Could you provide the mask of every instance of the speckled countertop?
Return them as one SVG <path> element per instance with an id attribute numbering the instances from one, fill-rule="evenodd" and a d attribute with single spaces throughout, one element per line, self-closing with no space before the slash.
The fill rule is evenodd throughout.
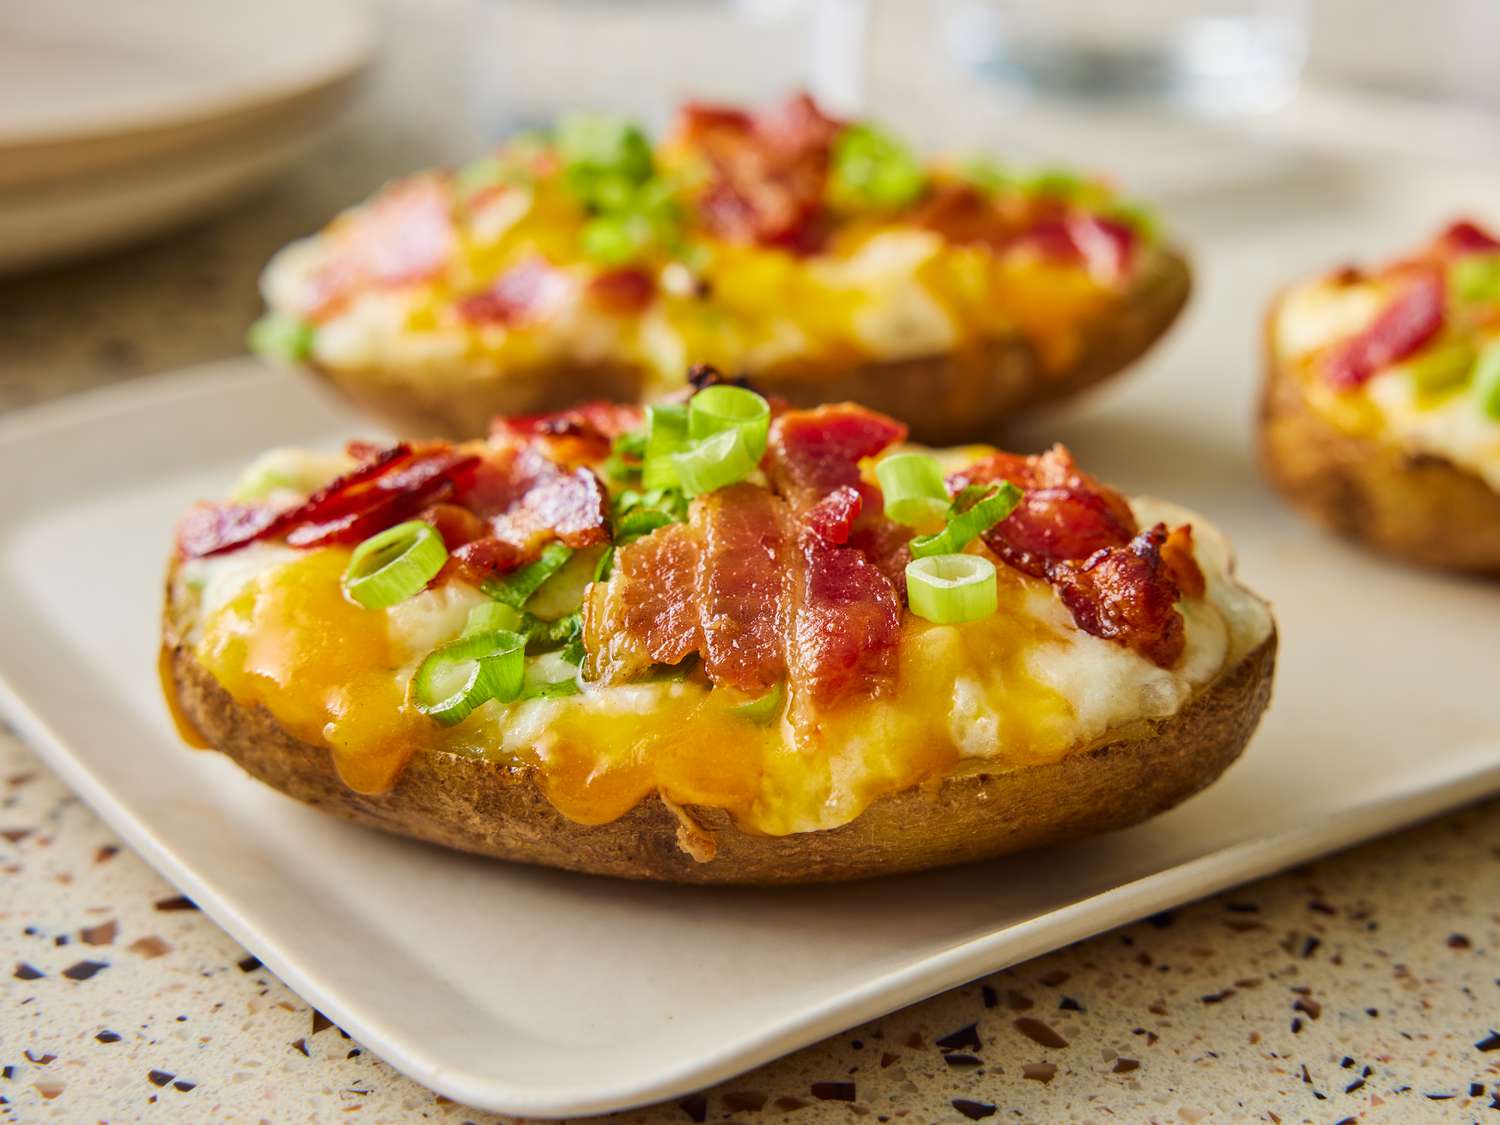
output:
<path id="1" fill-rule="evenodd" d="M 655 1123 L 999 1120 L 1173 1122 L 1500 1121 L 1500 802 L 1492 802 L 1023 964 L 836 1037 L 698 1095 L 613 1119 Z M 0 1121 L 501 1121 L 434 1095 L 384 1064 L 299 999 L 119 842 L 11 733 L 0 729 Z M 441 107 L 454 97 L 440 42 L 399 34 L 364 104 L 323 148 L 322 155 L 236 211 L 155 245 L 0 283 L 0 409 L 236 352 L 257 306 L 253 276 L 270 251 L 400 168 L 461 155 L 474 141 Z M 428 96 L 416 103 L 398 96 L 417 76 Z"/>

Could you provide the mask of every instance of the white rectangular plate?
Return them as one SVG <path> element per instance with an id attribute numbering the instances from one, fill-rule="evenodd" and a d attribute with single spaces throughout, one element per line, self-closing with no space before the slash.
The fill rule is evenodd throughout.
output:
<path id="1" fill-rule="evenodd" d="M 1500 178 L 1461 169 L 1321 168 L 1316 179 L 1188 207 L 1178 217 L 1199 269 L 1199 293 L 1185 323 L 1157 355 L 1118 387 L 1022 435 L 1032 447 L 1063 438 L 1088 467 L 1134 491 L 1171 496 L 1208 514 L 1238 541 L 1242 576 L 1276 605 L 1284 647 L 1272 711 L 1242 762 L 1207 793 L 1149 824 L 1108 838 L 967 868 L 833 888 L 748 891 L 645 886 L 487 862 L 346 825 L 251 782 L 223 757 L 186 750 L 173 734 L 156 685 L 158 590 L 175 516 L 193 499 L 221 494 L 240 465 L 269 444 L 328 443 L 371 430 L 298 380 L 237 361 L 48 406 L 0 422 L 0 669 L 5 708 L 47 760 L 137 849 L 310 1002 L 412 1077 L 464 1103 L 523 1114 L 554 1115 L 610 1110 L 687 1092 L 931 993 L 1141 915 L 1414 820 L 1500 787 L 1500 694 L 1493 683 L 1500 593 L 1494 585 L 1418 573 L 1369 558 L 1299 523 L 1267 492 L 1254 471 L 1249 435 L 1258 325 L 1267 294 L 1284 279 L 1356 253 L 1396 252 L 1454 211 L 1500 198 Z"/>

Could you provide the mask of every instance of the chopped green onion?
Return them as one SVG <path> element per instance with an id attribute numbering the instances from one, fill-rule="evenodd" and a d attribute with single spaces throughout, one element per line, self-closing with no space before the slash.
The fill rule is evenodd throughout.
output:
<path id="1" fill-rule="evenodd" d="M 644 536 L 657 528 L 678 522 L 671 514 L 657 509 L 640 508 L 627 513 L 618 519 L 615 524 L 616 542 L 622 544 Z"/>
<path id="2" fill-rule="evenodd" d="M 1492 301 L 1500 299 L 1500 252 L 1465 255 L 1452 264 L 1450 276 L 1452 288 L 1457 295 L 1467 301 Z"/>
<path id="3" fill-rule="evenodd" d="M 748 449 L 753 451 L 758 448 L 763 452 L 767 442 L 770 420 L 770 407 L 766 399 L 750 390 L 726 384 L 719 384 L 705 388 L 694 395 L 689 404 L 688 436 L 692 440 L 701 440 L 731 428 L 739 428 L 744 432 Z"/>
<path id="4" fill-rule="evenodd" d="M 948 509 L 950 500 L 941 467 L 935 459 L 925 454 L 908 452 L 891 455 L 875 464 L 875 473 L 883 494 L 885 512 L 893 520 L 911 526 L 921 526 L 943 517 Z"/>
<path id="5" fill-rule="evenodd" d="M 1154 211 L 1146 205 L 1137 201 L 1126 200 L 1109 203 L 1102 206 L 1101 213 L 1107 217 L 1112 218 L 1129 226 L 1142 238 L 1149 242 L 1157 240 L 1160 234 L 1160 223 Z"/>
<path id="6" fill-rule="evenodd" d="M 576 666 L 582 665 L 586 655 L 586 650 L 581 633 L 568 641 L 559 652 L 559 656 L 567 662 Z"/>
<path id="7" fill-rule="evenodd" d="M 616 548 L 612 543 L 602 552 L 596 564 L 592 580 L 596 582 L 608 581 L 612 573 L 614 557 Z"/>
<path id="8" fill-rule="evenodd" d="M 688 446 L 688 406 L 678 403 L 650 404 L 646 410 L 647 433 L 641 483 L 648 490 L 673 488 L 678 485 L 677 471 L 672 456 Z"/>
<path id="9" fill-rule="evenodd" d="M 672 459 L 683 493 L 690 498 L 742 481 L 758 467 L 760 456 L 748 447 L 744 429 L 736 428 L 720 432 L 674 455 Z"/>
<path id="10" fill-rule="evenodd" d="M 831 200 L 836 206 L 852 209 L 867 207 L 886 209 L 900 208 L 914 202 L 925 190 L 925 175 L 920 163 L 907 147 L 885 132 L 867 124 L 856 124 L 843 129 L 834 140 L 829 186 Z"/>
<path id="11" fill-rule="evenodd" d="M 543 698 L 558 698 L 580 694 L 582 690 L 575 677 L 552 681 L 538 681 L 526 685 L 519 697 L 525 700 Z"/>
<path id="12" fill-rule="evenodd" d="M 779 682 L 762 696 L 749 702 L 731 708 L 732 713 L 762 725 L 767 725 L 776 719 L 781 712 L 784 696 L 783 685 Z"/>
<path id="13" fill-rule="evenodd" d="M 654 162 L 649 141 L 637 125 L 616 118 L 585 114 L 571 114 L 562 118 L 555 138 L 568 186 L 587 204 L 606 210 L 617 208 L 629 195 L 632 187 L 652 178 Z"/>
<path id="14" fill-rule="evenodd" d="M 412 698 L 417 710 L 444 725 L 452 725 L 462 721 L 476 708 L 491 699 L 508 702 L 516 698 L 521 689 L 524 675 L 524 638 L 513 632 L 497 630 L 467 636 L 436 649 L 422 662 L 412 680 Z"/>
<path id="15" fill-rule="evenodd" d="M 963 554 L 942 554 L 913 559 L 906 567 L 908 602 L 913 613 L 937 624 L 955 624 L 981 619 L 994 613 L 998 607 L 996 568 L 992 562 L 982 556 Z"/>
<path id="16" fill-rule="evenodd" d="M 1405 367 L 1418 391 L 1424 394 L 1438 394 L 1464 383 L 1473 365 L 1475 357 L 1473 347 L 1465 341 L 1453 341 L 1430 350 L 1424 354 L 1408 361 Z"/>
<path id="17" fill-rule="evenodd" d="M 448 556 L 442 537 L 431 525 L 417 520 L 412 520 L 394 526 L 365 540 L 355 548 L 341 581 L 346 595 L 367 609 L 380 609 L 395 605 L 420 592 L 442 568 Z"/>
<path id="18" fill-rule="evenodd" d="M 285 362 L 303 362 L 311 356 L 316 331 L 313 325 L 285 312 L 270 311 L 253 323 L 247 334 L 247 345 L 252 352 L 269 359 Z"/>
<path id="19" fill-rule="evenodd" d="M 910 548 L 914 558 L 959 554 L 974 539 L 1008 516 L 1021 501 L 1022 491 L 1006 480 L 990 487 L 984 497 L 965 510 L 951 512 L 944 530 L 932 535 L 919 536 L 911 541 Z"/>
<path id="20" fill-rule="evenodd" d="M 557 648 L 576 638 L 581 634 L 582 622 L 580 613 L 576 612 L 551 621 L 541 619 L 529 614 L 525 614 L 520 631 L 526 639 L 526 646 L 528 653 L 547 651 Z"/>
<path id="21" fill-rule="evenodd" d="M 601 214 L 591 219 L 584 225 L 581 236 L 583 253 L 589 258 L 607 266 L 619 266 L 635 260 L 653 243 L 656 233 L 649 219 L 638 213 L 624 212 Z"/>
<path id="22" fill-rule="evenodd" d="M 487 578 L 481 585 L 481 589 L 488 597 L 519 611 L 543 583 L 563 566 L 573 554 L 572 549 L 561 543 L 554 541 L 543 548 L 538 558 L 533 562 L 502 579 L 494 577 Z"/>
<path id="23" fill-rule="evenodd" d="M 1500 421 L 1500 340 L 1488 344 L 1481 352 L 1474 372 L 1474 388 L 1481 412 L 1490 419 Z"/>
<path id="24" fill-rule="evenodd" d="M 466 624 L 460 636 L 467 637 L 486 632 L 503 631 L 517 632 L 521 630 L 523 615 L 511 606 L 491 601 L 473 607 L 469 612 Z"/>

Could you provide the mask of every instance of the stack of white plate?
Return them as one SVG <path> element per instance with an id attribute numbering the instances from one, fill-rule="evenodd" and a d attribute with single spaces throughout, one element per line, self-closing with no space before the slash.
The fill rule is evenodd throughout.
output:
<path id="1" fill-rule="evenodd" d="M 365 10 L 354 0 L 153 0 L 148 4 L 124 4 L 114 0 L 6 0 L 0 7 L 0 271 L 10 271 L 127 243 L 198 217 L 258 185 L 308 149 L 347 104 L 372 55 L 373 35 Z"/>

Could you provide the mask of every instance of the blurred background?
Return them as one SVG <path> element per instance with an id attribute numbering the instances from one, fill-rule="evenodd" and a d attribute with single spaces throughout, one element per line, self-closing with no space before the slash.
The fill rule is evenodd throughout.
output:
<path id="1" fill-rule="evenodd" d="M 877 117 L 924 149 L 988 149 L 1023 164 L 1059 160 L 1110 172 L 1133 192 L 1178 208 L 1252 181 L 1334 173 L 1341 152 L 1491 156 L 1500 145 L 1499 3 L 1469 0 L 1374 6 L 1354 0 L 810 0 L 170 0 L 139 7 L 100 0 L 7 0 L 0 8 L 0 410 L 94 385 L 243 351 L 244 330 L 260 309 L 255 278 L 270 253 L 398 174 L 427 164 L 464 162 L 491 141 L 575 107 L 606 108 L 661 126 L 682 97 L 762 101 L 803 86 L 843 114 Z"/>

